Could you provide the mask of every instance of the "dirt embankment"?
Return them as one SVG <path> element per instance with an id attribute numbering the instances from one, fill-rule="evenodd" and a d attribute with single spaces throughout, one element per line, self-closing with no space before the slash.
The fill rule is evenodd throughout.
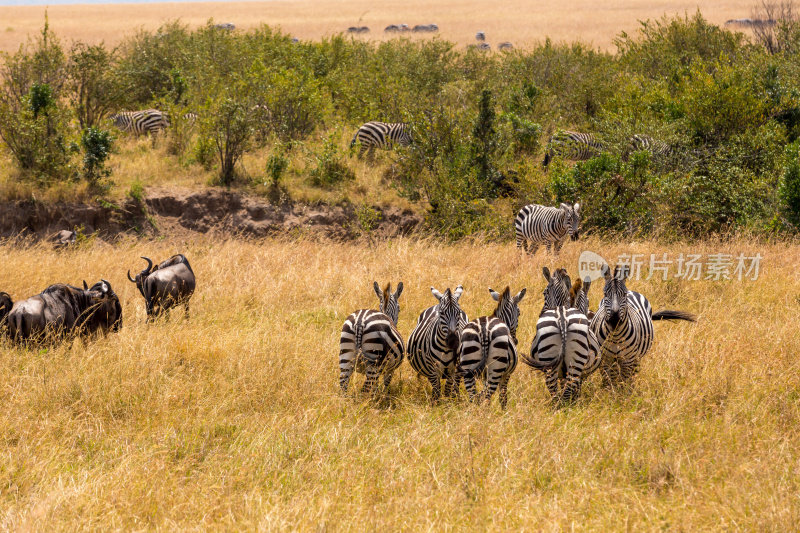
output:
<path id="1" fill-rule="evenodd" d="M 277 206 L 259 198 L 221 189 L 208 189 L 200 191 L 149 190 L 144 200 L 144 207 L 131 199 L 120 205 L 102 202 L 89 204 L 69 203 L 44 204 L 31 201 L 0 202 L 0 237 L 30 236 L 36 239 L 46 238 L 61 230 L 81 228 L 84 234 L 97 233 L 100 238 L 111 240 L 125 234 L 149 236 L 162 234 L 169 235 L 188 233 L 214 233 L 229 236 L 260 237 L 289 234 L 322 236 L 339 240 L 354 239 L 364 234 L 366 230 L 376 237 L 389 237 L 409 234 L 417 228 L 422 219 L 410 210 L 373 208 L 377 216 L 359 218 L 353 206 L 339 206 L 288 204 Z M 370 219 L 368 228 L 363 228 L 365 219 Z"/>

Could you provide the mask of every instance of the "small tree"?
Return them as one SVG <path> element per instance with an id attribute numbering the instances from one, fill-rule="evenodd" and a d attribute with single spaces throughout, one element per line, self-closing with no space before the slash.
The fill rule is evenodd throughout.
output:
<path id="1" fill-rule="evenodd" d="M 69 99 L 82 129 L 94 127 L 121 103 L 123 93 L 122 88 L 113 75 L 114 53 L 107 51 L 103 45 L 89 45 L 79 42 L 74 44 L 70 52 L 67 69 L 68 75 L 67 86 L 69 90 Z"/>
<path id="2" fill-rule="evenodd" d="M 800 230 L 800 148 L 796 142 L 787 149 L 787 164 L 784 171 L 779 193 L 783 206 L 783 210 L 786 218 L 795 228 Z"/>
<path id="3" fill-rule="evenodd" d="M 492 94 L 490 90 L 483 90 L 480 97 L 479 106 L 479 113 L 472 132 L 472 151 L 478 182 L 484 184 L 488 196 L 494 195 L 501 179 L 501 175 L 495 167 L 493 162 L 497 146 L 497 136 L 495 128 L 495 113 L 492 101 Z"/>
<path id="4" fill-rule="evenodd" d="M 222 185 L 228 186 L 232 184 L 235 178 L 235 167 L 249 145 L 253 134 L 253 127 L 254 119 L 246 99 L 232 96 L 225 96 L 218 100 L 209 100 L 201 113 L 203 119 L 201 124 L 206 137 L 212 140 L 216 149 L 219 163 L 219 180 Z"/>
<path id="5" fill-rule="evenodd" d="M 83 162 L 83 175 L 89 184 L 91 188 L 96 189 L 100 188 L 101 180 L 109 176 L 111 173 L 110 169 L 105 169 L 105 164 L 110 154 L 113 143 L 113 138 L 108 131 L 98 129 L 91 127 L 85 129 L 82 135 L 81 142 L 84 153 Z"/>

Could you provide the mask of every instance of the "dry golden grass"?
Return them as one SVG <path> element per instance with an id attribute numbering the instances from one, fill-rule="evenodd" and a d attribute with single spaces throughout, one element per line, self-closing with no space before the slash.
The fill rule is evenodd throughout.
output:
<path id="1" fill-rule="evenodd" d="M 568 244 L 557 262 L 548 257 L 524 258 L 511 245 L 459 244 L 398 240 L 375 245 L 267 241 L 266 242 L 196 240 L 127 241 L 113 247 L 101 243 L 58 254 L 43 247 L 20 248 L 2 245 L 2 288 L 18 298 L 36 293 L 52 282 L 109 279 L 121 297 L 125 322 L 120 334 L 43 351 L 0 347 L 0 528 L 19 530 L 134 529 L 389 530 L 606 530 L 793 530 L 800 519 L 800 385 L 798 317 L 800 285 L 797 275 L 798 244 L 765 245 L 746 240 L 665 246 L 650 241 L 625 244 L 591 240 Z M 427 287 L 464 284 L 463 306 L 472 318 L 493 308 L 486 287 L 528 287 L 519 334 L 522 351 L 529 348 L 543 288 L 541 265 L 565 265 L 574 270 L 579 252 L 587 248 L 613 258 L 620 253 L 761 252 L 763 274 L 756 282 L 631 281 L 630 287 L 647 295 L 656 309 L 683 309 L 699 314 L 698 324 L 657 323 L 655 343 L 631 394 L 613 394 L 600 388 L 594 375 L 577 406 L 553 411 L 541 376 L 520 365 L 511 380 L 509 410 L 450 403 L 429 407 L 427 389 L 404 362 L 386 401 L 376 403 L 337 395 L 338 332 L 347 313 L 375 303 L 371 280 L 405 282 L 399 328 L 407 337 L 419 311 L 435 302 Z M 191 319 L 145 325 L 143 303 L 124 270 L 141 266 L 140 254 L 161 258 L 177 251 L 188 254 L 198 278 Z M 590 294 L 593 308 L 601 292 L 596 286 Z"/>
<path id="2" fill-rule="evenodd" d="M 711 22 L 722 24 L 728 19 L 748 17 L 755 2 L 751 0 L 657 2 L 636 0 L 618 0 L 602 3 L 591 0 L 571 0 L 532 3 L 526 0 L 510 0 L 499 4 L 478 0 L 445 1 L 433 3 L 420 0 L 395 0 L 377 3 L 370 0 L 278 0 L 265 2 L 123 4 L 111 5 L 56 5 L 47 8 L 51 26 L 61 38 L 116 44 L 140 28 L 152 30 L 167 21 L 178 19 L 192 26 L 204 25 L 211 17 L 217 22 L 231 22 L 244 30 L 262 24 L 280 27 L 286 32 L 303 39 L 315 39 L 345 31 L 348 26 L 365 25 L 372 29 L 369 39 L 385 39 L 383 28 L 390 24 L 439 24 L 441 37 L 463 45 L 474 42 L 475 31 L 484 30 L 492 46 L 507 40 L 524 47 L 549 36 L 556 41 L 580 40 L 607 49 L 618 32 L 637 30 L 639 20 L 658 18 L 665 14 L 693 14 L 698 7 Z M 0 50 L 15 50 L 31 33 L 41 30 L 45 7 L 0 7 Z"/>

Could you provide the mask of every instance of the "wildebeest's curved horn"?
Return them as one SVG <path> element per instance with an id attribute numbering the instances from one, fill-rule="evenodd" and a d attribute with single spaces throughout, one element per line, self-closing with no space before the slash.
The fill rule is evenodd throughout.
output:
<path id="1" fill-rule="evenodd" d="M 86 281 L 84 279 L 83 282 L 83 286 L 84 290 L 88 290 L 88 286 Z"/>
<path id="2" fill-rule="evenodd" d="M 101 282 L 105 284 L 106 288 L 106 292 L 111 293 L 113 293 L 113 290 L 110 283 L 106 280 L 101 278 Z"/>
<path id="3" fill-rule="evenodd" d="M 136 282 L 135 279 L 131 278 L 130 271 L 129 269 L 127 272 L 128 279 L 130 280 L 130 281 L 135 283 Z"/>
<path id="4" fill-rule="evenodd" d="M 146 275 L 149 274 L 153 266 L 153 261 L 146 257 L 140 257 L 143 259 L 148 262 L 148 267 L 141 272 Z"/>

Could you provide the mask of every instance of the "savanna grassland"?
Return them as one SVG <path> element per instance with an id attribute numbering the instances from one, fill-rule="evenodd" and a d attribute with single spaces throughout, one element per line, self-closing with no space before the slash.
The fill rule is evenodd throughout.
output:
<path id="1" fill-rule="evenodd" d="M 611 46 L 612 37 L 620 30 L 632 31 L 638 29 L 638 21 L 676 14 L 692 13 L 699 9 L 714 23 L 723 24 L 726 20 L 750 17 L 753 4 L 752 0 L 644 2 L 640 0 L 617 0 L 600 4 L 586 0 L 570 0 L 566 2 L 538 2 L 534 5 L 524 0 L 514 0 L 490 6 L 479 0 L 446 1 L 433 3 L 416 0 L 393 1 L 376 3 L 368 0 L 278 0 L 263 2 L 228 2 L 85 5 L 50 5 L 46 9 L 55 32 L 68 39 L 115 45 L 124 37 L 139 29 L 154 30 L 166 22 L 178 19 L 193 27 L 204 26 L 208 20 L 234 23 L 239 29 L 251 29 L 265 23 L 303 39 L 317 39 L 343 32 L 350 26 L 368 26 L 372 30 L 365 38 L 371 40 L 383 40 L 387 38 L 382 29 L 390 24 L 438 24 L 443 38 L 463 45 L 473 43 L 475 33 L 480 30 L 487 32 L 489 42 L 495 45 L 503 41 L 511 41 L 518 46 L 527 46 L 550 36 L 555 42 L 580 40 L 605 49 Z M 31 34 L 41 29 L 45 6 L 0 6 L 0 51 L 14 51 Z"/>
<path id="2" fill-rule="evenodd" d="M 449 245 L 431 240 L 396 240 L 371 246 L 304 241 L 124 240 L 113 246 L 95 240 L 59 254 L 42 245 L 27 247 L 2 245 L 2 288 L 18 299 L 38 292 L 50 283 L 109 280 L 122 299 L 124 324 L 118 335 L 31 350 L 0 344 L 0 525 L 9 530 L 143 529 L 380 530 L 734 530 L 789 531 L 800 520 L 800 379 L 796 319 L 800 306 L 796 243 L 766 243 L 742 238 L 667 245 L 651 241 L 602 241 L 591 238 L 567 245 L 557 261 L 550 256 L 524 257 L 512 245 L 467 241 Z M 594 375 L 576 406 L 553 410 L 541 376 L 521 364 L 511 379 L 508 411 L 460 402 L 429 406 L 427 384 L 419 381 L 405 361 L 391 387 L 376 400 L 338 395 L 338 333 L 344 319 L 352 310 L 377 305 L 370 283 L 404 280 L 399 329 L 406 338 L 419 312 L 435 302 L 428 288 L 465 285 L 462 307 L 473 317 L 493 310 L 487 287 L 527 287 L 519 335 L 522 351 L 529 349 L 544 285 L 540 267 L 563 265 L 574 271 L 581 250 L 593 250 L 612 260 L 620 254 L 741 253 L 764 256 L 757 281 L 630 280 L 629 287 L 645 294 L 657 309 L 679 309 L 698 314 L 698 323 L 656 323 L 656 340 L 630 393 L 604 391 Z M 190 321 L 178 317 L 146 326 L 143 301 L 124 271 L 141 267 L 140 255 L 163 258 L 179 250 L 189 256 L 198 280 Z M 589 296 L 594 309 L 601 290 L 595 286 Z"/>

